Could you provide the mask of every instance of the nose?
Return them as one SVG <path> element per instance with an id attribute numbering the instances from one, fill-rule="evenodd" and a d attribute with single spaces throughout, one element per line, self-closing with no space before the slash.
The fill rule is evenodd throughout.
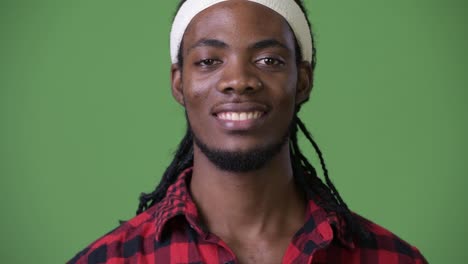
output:
<path id="1" fill-rule="evenodd" d="M 235 62 L 233 61 L 223 67 L 223 72 L 222 77 L 218 84 L 218 91 L 228 94 L 231 93 L 243 94 L 250 93 L 254 93 L 263 88 L 263 84 L 254 71 L 253 67 L 247 62 L 242 62 L 242 60 L 236 60 Z"/>

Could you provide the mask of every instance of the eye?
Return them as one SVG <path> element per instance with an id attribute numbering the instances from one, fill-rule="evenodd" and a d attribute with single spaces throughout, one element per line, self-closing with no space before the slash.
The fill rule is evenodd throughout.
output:
<path id="1" fill-rule="evenodd" d="M 285 64 L 282 60 L 270 57 L 265 57 L 267 58 L 262 58 L 256 61 L 257 63 L 262 64 L 268 66 L 281 66 Z"/>
<path id="2" fill-rule="evenodd" d="M 195 65 L 204 67 L 208 67 L 216 65 L 221 63 L 221 61 L 216 59 L 203 59 L 201 60 L 196 62 Z"/>

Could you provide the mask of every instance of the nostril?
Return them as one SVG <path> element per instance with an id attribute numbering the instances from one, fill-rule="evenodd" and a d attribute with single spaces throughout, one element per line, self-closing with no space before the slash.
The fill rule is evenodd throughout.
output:
<path id="1" fill-rule="evenodd" d="M 231 93 L 234 92 L 234 88 L 230 87 L 225 87 L 223 90 L 223 92 L 227 93 Z"/>
<path id="2" fill-rule="evenodd" d="M 254 88 L 249 86 L 250 87 L 246 87 L 245 91 L 247 92 L 251 92 L 254 91 Z"/>

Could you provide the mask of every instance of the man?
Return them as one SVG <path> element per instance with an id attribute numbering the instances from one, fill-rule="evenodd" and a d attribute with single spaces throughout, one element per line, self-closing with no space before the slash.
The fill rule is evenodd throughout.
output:
<path id="1" fill-rule="evenodd" d="M 383 228 L 355 214 L 351 213 L 330 180 L 320 150 L 297 115 L 302 104 L 308 100 L 312 85 L 315 54 L 309 23 L 301 2 L 290 0 L 188 0 L 182 2 L 174 21 L 171 36 L 172 78 L 172 92 L 175 99 L 185 108 L 188 124 L 188 130 L 162 180 L 153 193 L 141 195 L 137 216 L 93 243 L 73 258 L 69 263 L 402 263 L 427 263 L 419 251 Z M 317 151 L 324 172 L 325 184 L 318 177 L 314 168 L 300 151 L 297 141 L 297 130 L 302 131 Z"/>

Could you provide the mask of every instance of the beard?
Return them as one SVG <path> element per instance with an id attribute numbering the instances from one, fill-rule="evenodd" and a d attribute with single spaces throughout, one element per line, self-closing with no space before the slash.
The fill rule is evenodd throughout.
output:
<path id="1" fill-rule="evenodd" d="M 281 138 L 277 141 L 264 146 L 259 146 L 250 150 L 244 151 L 232 151 L 219 149 L 211 147 L 200 139 L 193 131 L 190 127 L 190 123 L 188 122 L 190 131 L 192 132 L 194 142 L 205 156 L 217 167 L 222 170 L 231 172 L 242 173 L 254 171 L 261 169 L 279 153 L 284 145 L 288 143 L 289 139 L 289 129 L 291 126 L 292 122 Z"/>

